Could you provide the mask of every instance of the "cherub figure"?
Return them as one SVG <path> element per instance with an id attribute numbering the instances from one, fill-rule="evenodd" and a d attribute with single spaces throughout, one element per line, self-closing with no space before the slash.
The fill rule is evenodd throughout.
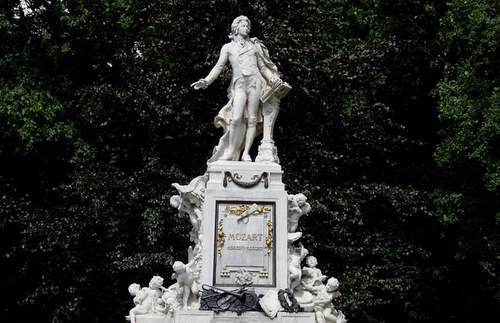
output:
<path id="1" fill-rule="evenodd" d="M 197 266 L 198 261 L 201 256 L 199 255 L 193 258 L 188 264 L 184 264 L 183 262 L 179 261 L 174 262 L 172 267 L 174 271 L 172 278 L 177 280 L 178 287 L 182 295 L 182 302 L 181 304 L 183 309 L 190 309 L 190 305 L 189 300 L 192 295 L 197 298 L 199 291 L 198 285 L 195 281 L 195 278 L 193 274 L 193 267 Z"/>
<path id="2" fill-rule="evenodd" d="M 141 288 L 140 285 L 135 283 L 130 285 L 128 289 L 129 293 L 134 297 L 133 302 L 134 300 L 135 307 L 129 311 L 131 323 L 136 323 L 136 315 L 145 314 L 150 314 L 155 313 L 158 300 L 162 294 L 161 288 L 163 283 L 163 278 L 159 276 L 153 276 L 149 284 L 149 288 Z"/>
<path id="3" fill-rule="evenodd" d="M 299 222 L 300 218 L 304 215 L 308 214 L 310 212 L 311 208 L 309 203 L 307 203 L 307 198 L 304 194 L 301 193 L 293 195 L 292 194 L 288 195 L 288 233 L 292 233 L 296 232 Z"/>
<path id="4" fill-rule="evenodd" d="M 302 278 L 301 283 L 305 290 L 309 291 L 314 293 L 316 287 L 323 284 L 322 282 L 326 280 L 327 276 L 323 275 L 320 269 L 316 268 L 318 262 L 315 256 L 308 256 L 306 260 L 307 267 L 302 267 Z"/>
<path id="5" fill-rule="evenodd" d="M 190 240 L 194 243 L 198 239 L 201 223 L 203 217 L 202 212 L 206 183 L 209 176 L 203 175 L 195 178 L 187 185 L 181 185 L 177 183 L 171 185 L 176 188 L 180 195 L 173 195 L 170 199 L 171 206 L 177 209 L 180 214 L 184 213 L 188 215 L 193 228 L 190 235 Z"/>
<path id="6" fill-rule="evenodd" d="M 346 323 L 347 321 L 344 315 L 341 311 L 336 310 L 332 302 L 334 298 L 338 298 L 341 294 L 337 291 L 339 287 L 339 283 L 337 279 L 332 276 L 327 282 L 326 286 L 322 284 L 314 288 L 316 296 L 314 300 L 314 310 L 316 315 L 316 319 L 317 323 Z"/>
<path id="7" fill-rule="evenodd" d="M 174 310 L 180 308 L 181 303 L 180 297 L 182 293 L 178 283 L 176 283 L 166 288 L 162 287 L 162 294 L 161 298 L 158 302 L 158 309 L 159 311 L 168 315 L 172 315 Z"/>
<path id="8" fill-rule="evenodd" d="M 301 264 L 303 260 L 308 254 L 308 251 L 300 242 L 298 247 L 295 247 L 292 245 L 289 246 L 288 267 L 288 281 L 289 289 L 293 292 L 296 287 L 300 285 L 302 275 Z"/>

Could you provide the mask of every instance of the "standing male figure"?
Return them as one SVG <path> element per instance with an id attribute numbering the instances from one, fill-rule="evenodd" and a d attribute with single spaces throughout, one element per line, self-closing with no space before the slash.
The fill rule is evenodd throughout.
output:
<path id="1" fill-rule="evenodd" d="M 252 161 L 249 152 L 255 138 L 262 129 L 262 104 L 260 100 L 263 92 L 277 82 L 282 82 L 275 64 L 270 60 L 267 48 L 256 38 L 249 38 L 251 24 L 249 19 L 245 16 L 239 16 L 232 21 L 230 37 L 231 41 L 222 47 L 218 61 L 207 77 L 200 80 L 190 85 L 196 89 L 205 89 L 217 78 L 228 61 L 231 65 L 232 71 L 232 79 L 228 90 L 229 96 L 229 101 L 219 112 L 214 121 L 215 125 L 224 129 L 224 134 L 220 139 L 209 162 L 220 160 L 240 160 L 240 154 L 242 161 Z"/>

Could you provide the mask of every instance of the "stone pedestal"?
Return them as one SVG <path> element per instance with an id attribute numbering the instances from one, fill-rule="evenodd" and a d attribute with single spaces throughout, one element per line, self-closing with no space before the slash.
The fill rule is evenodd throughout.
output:
<path id="1" fill-rule="evenodd" d="M 287 288 L 287 195 L 282 182 L 282 171 L 280 165 L 273 163 L 263 163 L 218 161 L 208 164 L 207 172 L 208 177 L 203 208 L 202 234 L 203 262 L 201 281 L 205 284 L 226 289 L 238 288 L 243 280 L 251 281 L 257 293 L 264 293 L 270 289 L 278 290 Z"/>

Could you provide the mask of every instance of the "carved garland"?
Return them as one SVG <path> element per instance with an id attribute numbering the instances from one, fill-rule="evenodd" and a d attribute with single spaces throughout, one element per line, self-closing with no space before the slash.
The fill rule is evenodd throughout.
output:
<path id="1" fill-rule="evenodd" d="M 217 252 L 218 256 L 221 256 L 223 247 L 225 243 L 225 234 L 223 230 L 223 219 L 219 220 L 217 231 Z"/>
<path id="2" fill-rule="evenodd" d="M 224 173 L 223 186 L 223 187 L 227 187 L 227 183 L 228 181 L 232 181 L 238 186 L 244 188 L 251 188 L 257 185 L 262 181 L 264 182 L 264 187 L 267 188 L 269 187 L 268 173 L 264 172 L 260 175 L 255 175 L 251 178 L 254 180 L 249 182 L 243 181 L 241 180 L 241 176 L 235 172 L 234 176 L 231 172 L 227 171 Z"/>
<path id="3" fill-rule="evenodd" d="M 266 240 L 266 244 L 267 254 L 270 255 L 273 249 L 273 222 L 270 220 L 268 220 L 267 223 L 268 230 L 268 234 Z"/>

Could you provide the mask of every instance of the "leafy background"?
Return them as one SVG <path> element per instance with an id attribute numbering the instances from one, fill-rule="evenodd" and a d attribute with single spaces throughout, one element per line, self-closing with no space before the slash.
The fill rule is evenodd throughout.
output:
<path id="1" fill-rule="evenodd" d="M 168 206 L 172 182 L 185 183 L 205 171 L 205 163 L 220 134 L 211 121 L 225 99 L 229 70 L 205 92 L 194 92 L 188 85 L 209 71 L 226 39 L 232 18 L 243 13 L 252 19 L 252 34 L 265 42 L 284 77 L 295 88 L 283 102 L 275 135 L 289 193 L 305 192 L 314 210 L 302 224 L 308 249 L 318 257 L 322 271 L 341 280 L 342 297 L 336 302 L 352 322 L 497 322 L 500 313 L 499 254 L 500 196 L 500 30 L 499 1 L 490 0 L 324 0 L 269 1 L 95 0 L 3 0 L 0 5 L 0 257 L 3 274 L 0 284 L 0 320 L 7 322 L 120 322 L 132 304 L 126 288 L 133 281 L 145 284 L 154 273 L 170 277 L 172 260 L 186 258 L 188 222 Z"/>

